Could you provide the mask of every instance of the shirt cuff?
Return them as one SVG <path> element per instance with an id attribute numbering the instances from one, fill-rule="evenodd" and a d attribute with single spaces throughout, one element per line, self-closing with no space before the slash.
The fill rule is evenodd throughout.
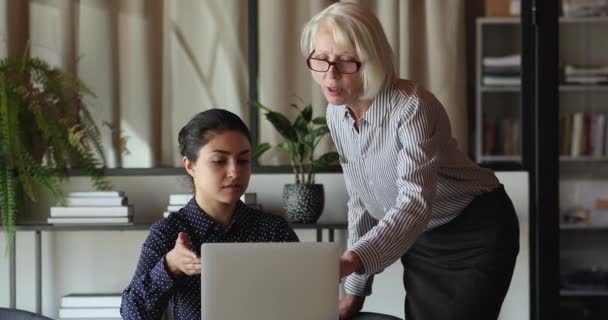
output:
<path id="1" fill-rule="evenodd" d="M 373 276 L 367 276 L 355 274 L 350 274 L 346 279 L 344 286 L 346 293 L 357 296 L 367 296 L 371 295 L 372 291 L 372 282 Z"/>
<path id="2" fill-rule="evenodd" d="M 360 240 L 350 249 L 356 253 L 362 261 L 363 267 L 362 269 L 356 271 L 356 274 L 369 276 L 380 272 L 383 270 L 382 261 L 380 256 L 378 252 L 373 245 L 369 242 L 364 240 Z"/>
<path id="3" fill-rule="evenodd" d="M 175 280 L 166 268 L 164 255 L 159 261 L 153 268 L 150 273 L 150 276 L 154 284 L 162 290 L 164 291 L 168 291 L 175 285 Z"/>

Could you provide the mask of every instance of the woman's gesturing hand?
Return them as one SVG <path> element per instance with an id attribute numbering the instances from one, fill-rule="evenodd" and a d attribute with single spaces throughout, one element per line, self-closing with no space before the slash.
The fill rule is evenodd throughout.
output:
<path id="1" fill-rule="evenodd" d="M 174 248 L 168 252 L 165 258 L 166 267 L 170 273 L 176 276 L 183 275 L 195 275 L 201 273 L 201 261 L 199 256 L 192 252 L 192 244 L 186 233 L 180 232 L 178 235 Z"/>

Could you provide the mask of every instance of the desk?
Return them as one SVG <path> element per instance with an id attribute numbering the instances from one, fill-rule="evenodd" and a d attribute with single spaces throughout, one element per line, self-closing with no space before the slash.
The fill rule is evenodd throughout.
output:
<path id="1" fill-rule="evenodd" d="M 35 231 L 35 263 L 36 285 L 36 313 L 41 314 L 42 310 L 42 277 L 41 258 L 42 254 L 41 249 L 41 231 L 53 232 L 60 231 L 148 231 L 152 224 L 135 224 L 113 225 L 57 225 L 43 224 L 41 225 L 21 225 L 16 227 L 17 231 Z M 297 229 L 316 229 L 316 242 L 323 242 L 323 230 L 328 229 L 328 241 L 333 242 L 336 229 L 341 230 L 346 229 L 346 223 L 321 223 L 317 224 L 291 224 L 292 228 Z M 16 308 L 16 235 L 12 240 L 9 261 L 10 285 L 9 294 L 10 308 Z"/>

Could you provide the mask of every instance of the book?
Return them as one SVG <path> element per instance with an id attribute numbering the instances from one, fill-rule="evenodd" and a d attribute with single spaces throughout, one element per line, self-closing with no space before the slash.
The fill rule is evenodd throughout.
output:
<path id="1" fill-rule="evenodd" d="M 69 197 L 123 197 L 125 196 L 124 191 L 94 191 L 92 192 L 70 192 L 66 195 Z"/>
<path id="2" fill-rule="evenodd" d="M 125 224 L 131 222 L 129 217 L 49 217 L 46 221 L 50 224 Z"/>
<path id="3" fill-rule="evenodd" d="M 61 207 L 55 206 L 50 208 L 50 216 L 53 217 L 122 217 L 127 217 L 132 215 L 132 206 L 104 206 L 88 207 L 84 206 L 72 207 Z"/>
<path id="4" fill-rule="evenodd" d="M 483 76 L 483 77 L 482 81 L 484 85 L 493 86 L 518 86 L 522 83 L 520 77 L 505 77 L 487 76 Z"/>
<path id="5" fill-rule="evenodd" d="M 59 311 L 59 318 L 64 319 L 84 318 L 88 319 L 93 318 L 103 318 L 112 319 L 110 318 L 122 319 L 120 312 L 120 308 L 61 308 Z"/>
<path id="6" fill-rule="evenodd" d="M 570 157 L 578 157 L 583 155 L 583 143 L 584 139 L 583 135 L 584 125 L 584 113 L 578 112 L 573 114 L 572 127 L 572 133 L 570 153 Z"/>
<path id="7" fill-rule="evenodd" d="M 521 66 L 521 55 L 517 54 L 504 56 L 488 57 L 484 57 L 481 64 L 485 67 L 506 67 Z"/>
<path id="8" fill-rule="evenodd" d="M 122 206 L 127 204 L 128 199 L 125 197 L 66 197 L 66 205 L 71 207 L 84 206 L 88 207 L 89 206 Z"/>
<path id="9" fill-rule="evenodd" d="M 592 148 L 591 152 L 592 156 L 597 157 L 601 157 L 605 154 L 604 150 L 605 130 L 605 125 L 606 121 L 604 113 L 597 113 L 592 116 L 592 139 L 591 148 Z"/>
<path id="10" fill-rule="evenodd" d="M 169 205 L 168 207 L 167 205 L 167 210 L 165 211 L 172 212 L 176 212 L 180 210 L 180 209 L 184 207 L 184 205 Z"/>
<path id="11" fill-rule="evenodd" d="M 248 205 L 252 205 L 257 203 L 257 194 L 255 193 L 244 193 L 240 198 L 241 201 Z"/>
<path id="12" fill-rule="evenodd" d="M 171 194 L 169 200 L 169 205 L 183 205 L 188 203 L 193 196 L 192 194 Z"/>
<path id="13" fill-rule="evenodd" d="M 121 304 L 122 295 L 118 293 L 110 294 L 104 294 L 100 293 L 98 294 L 70 294 L 63 297 L 62 296 L 61 305 L 62 308 L 119 308 Z"/>

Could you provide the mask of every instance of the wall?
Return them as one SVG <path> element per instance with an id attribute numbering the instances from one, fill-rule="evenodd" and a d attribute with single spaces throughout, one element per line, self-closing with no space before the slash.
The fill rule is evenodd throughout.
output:
<path id="1" fill-rule="evenodd" d="M 94 292 L 120 292 L 129 282 L 136 265 L 140 247 L 146 236 L 147 231 L 132 231 L 90 232 L 46 232 L 42 234 L 43 270 L 42 278 L 43 314 L 55 318 L 58 314 L 58 307 L 62 296 L 69 293 Z M 510 292 L 504 304 L 501 319 L 527 319 L 529 314 L 528 301 L 528 242 L 527 238 L 528 204 L 527 173 L 521 172 L 509 172 L 497 174 L 515 203 L 521 224 L 522 246 Z M 135 222 L 152 222 L 160 218 L 169 193 L 188 192 L 186 179 L 176 176 L 132 176 L 112 178 L 117 189 L 126 190 L 130 203 L 136 207 Z M 19 232 L 17 238 L 17 308 L 35 311 L 34 240 L 34 232 Z M 373 294 L 366 302 L 365 309 L 387 313 L 403 317 L 403 289 L 401 285 L 402 266 L 395 264 L 376 277 Z M 347 195 L 341 174 L 320 174 L 317 181 L 324 184 L 326 192 L 326 204 L 324 213 L 320 220 L 326 222 L 344 222 L 346 218 L 346 207 Z M 281 204 L 280 186 L 291 181 L 291 174 L 261 174 L 252 176 L 249 191 L 258 193 L 258 201 L 271 211 L 280 210 Z M 1 255 L 0 260 L 0 285 L 0 300 L 0 307 L 8 307 L 9 301 L 8 255 Z M 22 222 L 44 222 L 48 213 L 48 199 L 43 199 L 29 209 Z M 86 178 L 75 176 L 65 186 L 66 191 L 91 189 Z M 315 241 L 315 231 L 301 230 L 297 232 L 303 241 Z M 338 232 L 335 240 L 345 246 L 345 233 Z M 5 248 L 4 235 L 0 234 L 0 247 Z"/>

